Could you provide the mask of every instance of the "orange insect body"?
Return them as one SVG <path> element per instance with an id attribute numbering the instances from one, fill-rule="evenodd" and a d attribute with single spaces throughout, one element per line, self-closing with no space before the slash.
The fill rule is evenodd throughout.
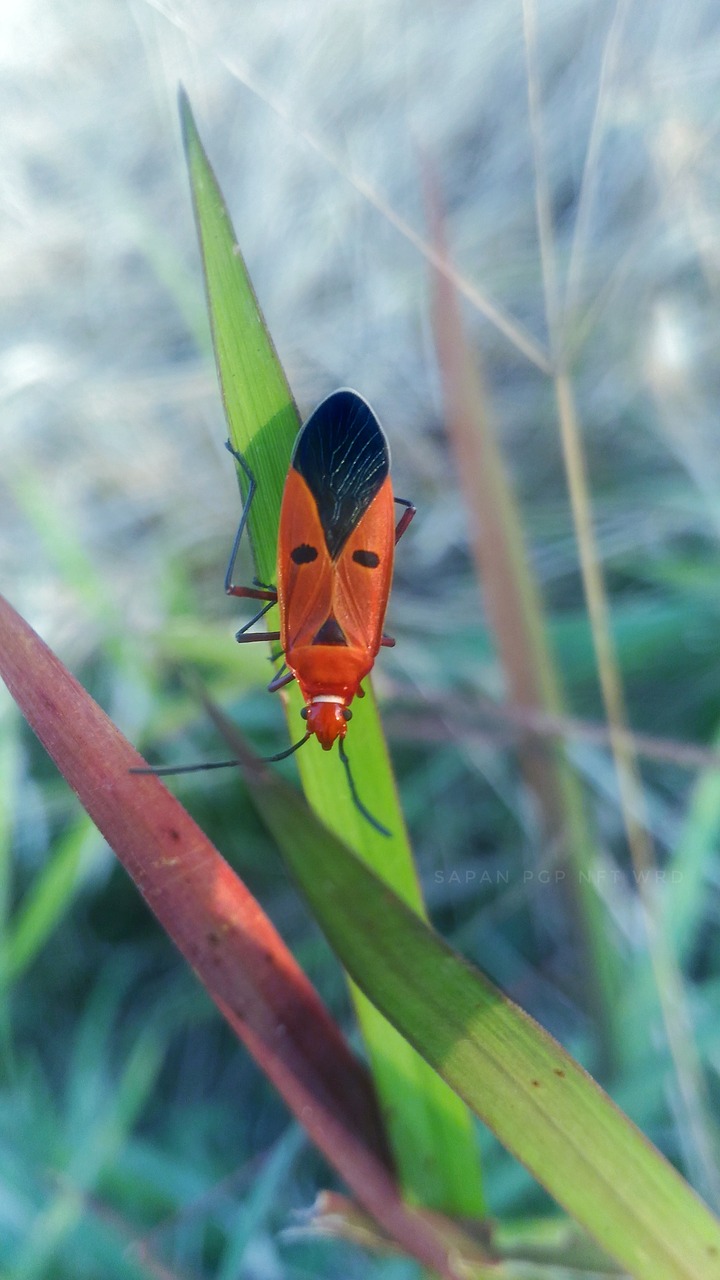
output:
<path id="1" fill-rule="evenodd" d="M 394 646 L 394 640 L 382 634 L 393 569 L 394 547 L 416 513 L 412 502 L 394 497 L 389 476 L 389 449 L 382 429 L 369 405 L 355 392 L 345 388 L 328 396 L 307 420 L 297 436 L 283 495 L 278 538 L 277 588 L 267 585 L 240 586 L 233 582 L 234 567 L 256 488 L 255 479 L 243 456 L 227 444 L 246 480 L 248 492 L 225 576 L 225 591 L 231 595 L 265 602 L 253 618 L 241 627 L 235 638 L 240 642 L 280 641 L 285 665 L 268 686 L 274 692 L 296 678 L 305 702 L 306 735 L 288 749 L 264 759 L 283 760 L 314 735 L 326 751 L 336 740 L 355 806 L 378 832 L 386 836 L 391 833 L 364 807 L 357 793 L 343 744 L 353 698 L 362 695 L 361 681 L 370 673 L 380 645 Z M 165 775 L 228 767 L 240 762 L 231 760 L 204 764 L 132 770 Z M 280 632 L 257 632 L 250 629 L 277 603 L 280 614 Z M 394 502 L 406 508 L 395 527 Z"/>
<path id="2" fill-rule="evenodd" d="M 393 491 L 389 475 L 389 451 L 385 437 L 369 406 L 354 392 L 339 391 L 326 399 L 308 420 L 298 437 L 283 494 L 278 539 L 278 601 L 280 612 L 280 639 L 287 667 L 295 675 L 306 704 L 306 726 L 326 750 L 346 734 L 348 718 L 346 711 L 372 667 L 383 639 L 382 631 L 392 577 L 395 539 Z"/>

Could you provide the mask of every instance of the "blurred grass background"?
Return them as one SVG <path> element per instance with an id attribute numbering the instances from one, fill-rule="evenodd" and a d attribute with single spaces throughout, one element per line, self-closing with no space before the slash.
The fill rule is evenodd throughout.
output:
<path id="1" fill-rule="evenodd" d="M 442 191 L 450 250 L 461 276 L 547 345 L 521 3 L 497 0 L 432 3 L 168 4 L 26 0 L 4 7 L 0 48 L 3 150 L 0 255 L 0 561 L 3 589 L 135 742 L 164 761 L 210 758 L 225 753 L 183 688 L 182 670 L 194 670 L 264 752 L 284 746 L 282 709 L 263 691 L 270 672 L 264 653 L 233 644 L 239 608 L 223 596 L 222 579 L 239 507 L 214 371 L 176 111 L 177 81 L 185 82 L 276 344 L 303 413 L 336 385 L 353 385 L 373 403 L 392 440 L 396 491 L 416 501 L 420 514 L 400 548 L 388 626 L 399 645 L 380 656 L 375 677 L 430 911 L 437 927 L 594 1070 L 601 1067 L 574 931 L 516 750 L 525 728 L 502 711 L 505 683 L 469 552 L 470 530 L 444 425 L 426 262 L 377 206 L 383 204 L 425 236 L 421 167 L 429 160 Z M 595 883 L 611 923 L 606 942 L 621 977 L 605 1086 L 716 1207 L 720 952 L 717 933 L 720 776 L 709 752 L 720 745 L 718 367 L 720 343 L 720 21 L 714 4 L 539 2 L 537 59 L 555 250 L 598 539 L 632 728 L 673 742 L 642 749 L 643 794 L 658 863 L 652 877 L 659 922 L 677 957 L 703 1077 L 698 1095 L 681 1097 L 652 981 L 611 756 L 603 736 L 561 725 L 596 843 Z M 3 695 L 0 748 L 1 1061 L 0 1098 L 0 1269 L 12 1277 L 154 1276 L 365 1276 L 409 1280 L 418 1268 L 288 1230 L 330 1176 L 183 966 Z M 571 718 L 599 723 L 603 712 L 549 378 L 475 305 L 464 310 L 516 495 Z M 264 904 L 338 1018 L 354 1035 L 342 978 L 231 774 L 176 781 L 174 788 Z M 524 1219 L 552 1208 L 525 1173 L 483 1132 L 487 1198 L 494 1217 Z M 687 1106 L 710 1135 L 709 1153 L 697 1153 Z M 688 762 L 674 742 L 708 748 Z"/>

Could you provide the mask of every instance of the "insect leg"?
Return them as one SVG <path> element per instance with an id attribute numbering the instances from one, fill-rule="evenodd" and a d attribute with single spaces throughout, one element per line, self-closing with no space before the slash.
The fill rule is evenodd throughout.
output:
<path id="1" fill-rule="evenodd" d="M 256 487 L 256 482 L 253 474 L 243 456 L 227 441 L 226 447 L 243 471 L 248 482 L 248 491 L 247 498 L 244 504 L 240 520 L 233 544 L 225 578 L 225 593 L 238 597 L 250 598 L 274 602 L 278 599 L 276 589 L 269 587 L 244 587 L 235 585 L 232 580 L 240 544 L 247 522 Z"/>
<path id="2" fill-rule="evenodd" d="M 382 647 L 395 647 L 396 641 L 394 637 L 383 635 L 381 639 L 380 643 Z"/>
<path id="3" fill-rule="evenodd" d="M 249 634 L 237 633 L 236 637 L 237 643 L 247 643 L 264 641 L 271 642 L 278 640 L 280 637 L 280 631 L 273 632 L 262 632 Z"/>
<path id="4" fill-rule="evenodd" d="M 403 506 L 407 509 L 403 513 L 395 529 L 395 544 L 397 544 L 407 529 L 416 513 L 416 508 L 411 501 L 398 497 L 394 497 L 394 502 Z"/>
<path id="5" fill-rule="evenodd" d="M 267 688 L 269 692 L 275 692 L 289 684 L 293 681 L 295 677 L 293 672 L 281 672 L 277 674 L 268 685 Z"/>
<path id="6" fill-rule="evenodd" d="M 267 601 L 262 607 L 251 619 L 238 630 L 235 637 L 238 642 L 249 641 L 255 638 L 246 634 L 254 624 L 258 622 L 273 606 L 274 601 Z"/>

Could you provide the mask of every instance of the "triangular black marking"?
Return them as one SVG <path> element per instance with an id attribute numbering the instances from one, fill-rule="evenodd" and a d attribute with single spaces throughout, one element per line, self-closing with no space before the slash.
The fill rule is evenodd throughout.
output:
<path id="1" fill-rule="evenodd" d="M 312 643 L 316 645 L 347 646 L 347 640 L 339 624 L 334 616 L 330 614 L 314 637 Z"/>
<path id="2" fill-rule="evenodd" d="M 303 478 L 314 496 L 330 555 L 334 560 L 339 555 L 348 537 L 381 487 L 389 472 L 389 449 L 382 429 L 370 406 L 354 390 L 343 389 L 329 395 L 309 417 L 297 438 L 291 464 Z"/>

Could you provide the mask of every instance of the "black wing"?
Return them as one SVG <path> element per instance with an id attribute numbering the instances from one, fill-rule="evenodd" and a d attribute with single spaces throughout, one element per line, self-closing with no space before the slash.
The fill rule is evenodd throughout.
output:
<path id="1" fill-rule="evenodd" d="M 330 556 L 336 560 L 354 527 L 367 509 L 389 474 L 390 457 L 387 441 L 377 418 L 365 400 L 352 390 L 342 389 L 331 394 L 316 408 L 301 429 L 295 444 L 291 464 L 304 479 L 315 499 Z"/>

